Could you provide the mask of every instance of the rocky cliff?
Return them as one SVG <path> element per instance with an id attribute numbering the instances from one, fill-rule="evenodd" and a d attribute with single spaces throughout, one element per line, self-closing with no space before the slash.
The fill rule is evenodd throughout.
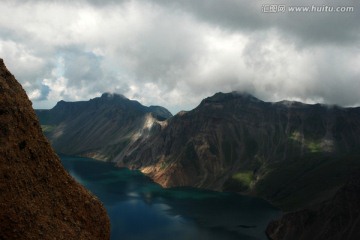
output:
<path id="1" fill-rule="evenodd" d="M 170 112 L 164 108 L 159 106 L 153 106 L 147 107 L 142 105 L 136 101 L 130 100 L 121 95 L 117 94 L 104 93 L 101 97 L 94 98 L 89 101 L 75 102 L 69 102 L 61 101 L 51 110 L 36 110 L 46 136 L 50 139 L 52 145 L 58 153 L 63 153 L 71 155 L 78 155 L 90 157 L 102 160 L 113 160 L 116 155 L 120 152 L 151 122 L 160 126 L 161 122 L 172 116 Z"/>
<path id="2" fill-rule="evenodd" d="M 200 105 L 191 111 L 179 113 L 172 117 L 165 109 L 158 107 L 145 107 L 120 95 L 105 94 L 101 97 L 85 102 L 60 102 L 51 110 L 38 112 L 45 131 L 57 151 L 68 154 L 84 155 L 104 160 L 114 161 L 118 166 L 139 169 L 164 187 L 187 186 L 211 189 L 245 192 L 266 198 L 276 205 L 288 210 L 318 203 L 332 196 L 346 180 L 351 169 L 360 167 L 360 108 L 345 108 L 316 104 L 312 105 L 295 102 L 285 101 L 274 103 L 262 101 L 246 93 L 231 92 L 233 93 L 218 93 L 203 100 Z"/>
<path id="3" fill-rule="evenodd" d="M 165 187 L 182 186 L 191 186 L 219 190 L 247 191 L 270 200 L 277 205 L 287 209 L 296 208 L 308 201 L 316 199 L 320 201 L 333 194 L 346 179 L 350 168 L 360 166 L 358 159 L 360 140 L 360 108 L 343 108 L 334 106 L 314 105 L 285 101 L 274 103 L 264 102 L 248 94 L 234 93 L 220 93 L 203 100 L 199 106 L 192 111 L 180 113 L 166 121 L 162 126 L 152 129 L 153 133 L 130 143 L 115 159 L 118 165 L 141 170 Z M 307 198 L 310 194 L 314 198 Z"/>
<path id="4" fill-rule="evenodd" d="M 40 126 L 30 102 L 25 92 L 20 85 L 6 68 L 2 59 L 0 59 L 0 210 L 0 239 L 94 239 L 110 239 L 110 225 L 108 217 L 102 205 L 98 199 L 74 181 L 62 166 L 59 159 L 42 133 Z"/>
<path id="5" fill-rule="evenodd" d="M 329 240 L 351 240 L 360 239 L 360 172 L 354 174 L 348 182 L 341 188 L 337 192 L 331 199 L 320 204 L 304 210 L 286 214 L 280 220 L 272 222 L 268 225 L 266 232 L 269 238 L 273 240 L 291 240 L 295 239 L 302 240 L 306 240 L 311 239 L 316 240 L 320 240 L 324 239 Z"/>

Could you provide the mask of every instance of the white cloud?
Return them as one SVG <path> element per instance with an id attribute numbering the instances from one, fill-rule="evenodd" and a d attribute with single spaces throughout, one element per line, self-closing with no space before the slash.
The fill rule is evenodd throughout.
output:
<path id="1" fill-rule="evenodd" d="M 147 105 L 163 105 L 174 112 L 195 107 L 202 99 L 219 91 L 229 92 L 235 90 L 247 91 L 265 100 L 295 99 L 308 102 L 319 101 L 332 104 L 359 105 L 360 73 L 359 67 L 360 62 L 359 35 L 359 26 L 354 20 L 359 14 L 358 8 L 354 14 L 267 14 L 261 13 L 261 2 L 229 1 L 206 0 L 202 1 L 174 1 L 144 0 L 122 1 L 23 1 L 3 2 L 0 18 L 0 55 L 28 92 L 36 107 L 50 107 L 60 100 L 86 100 L 106 91 L 121 93 L 128 97 L 136 99 Z M 288 5 L 300 2 L 289 0 Z M 300 1 L 304 6 L 311 1 Z"/>

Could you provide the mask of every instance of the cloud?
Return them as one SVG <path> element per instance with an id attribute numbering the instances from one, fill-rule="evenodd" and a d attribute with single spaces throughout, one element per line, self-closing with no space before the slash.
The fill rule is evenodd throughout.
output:
<path id="1" fill-rule="evenodd" d="M 334 44 L 339 43 L 354 44 L 354 42 L 359 41 L 360 33 L 360 27 L 357 21 L 360 16 L 360 5 L 359 1 L 353 0 L 346 1 L 330 0 L 290 0 L 282 1 L 278 0 L 266 1 L 228 0 L 219 1 L 215 0 L 197 1 L 186 0 L 182 1 L 166 0 L 167 4 L 184 10 L 191 13 L 201 21 L 210 23 L 216 26 L 234 31 L 250 32 L 267 30 L 271 28 L 276 28 L 286 34 L 296 37 L 298 41 L 301 41 L 307 44 Z M 291 12 L 287 10 L 283 13 L 272 14 L 262 12 L 263 7 L 267 5 L 285 5 L 286 7 L 299 6 L 329 7 L 346 6 L 354 7 L 354 11 L 346 13 L 316 12 L 300 13 Z M 152 1 L 164 4 L 164 0 L 154 0 Z"/>
<path id="2" fill-rule="evenodd" d="M 85 100 L 98 96 L 103 92 L 117 92 L 148 105 L 162 105 L 174 112 L 195 107 L 202 99 L 219 91 L 227 92 L 237 90 L 249 92 L 265 100 L 295 99 L 300 101 L 329 103 L 348 106 L 359 105 L 360 71 L 359 27 L 358 22 L 360 7 L 357 1 L 347 1 L 342 4 L 356 7 L 354 13 L 265 13 L 261 11 L 264 4 L 283 4 L 287 6 L 336 5 L 340 1 L 326 0 L 309 1 L 305 0 L 290 0 L 283 2 L 228 0 L 180 1 L 166 0 L 101 1 L 93 0 L 63 1 L 47 0 L 29 1 L 18 0 L 2 2 L 2 14 L 0 18 L 0 55 L 24 86 L 37 108 L 51 107 L 59 100 Z"/>

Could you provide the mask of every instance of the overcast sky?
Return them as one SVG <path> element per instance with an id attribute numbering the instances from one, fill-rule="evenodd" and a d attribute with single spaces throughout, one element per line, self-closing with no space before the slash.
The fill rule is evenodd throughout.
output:
<path id="1" fill-rule="evenodd" d="M 4 59 L 7 66 L 22 84 L 32 101 L 35 108 L 50 108 L 62 99 L 68 101 L 86 100 L 99 96 L 104 92 L 120 93 L 131 99 L 135 99 L 146 105 L 162 105 L 174 113 L 180 110 L 190 110 L 198 105 L 202 99 L 217 92 L 246 91 L 263 100 L 272 101 L 287 99 L 312 103 L 316 102 L 346 106 L 360 106 L 360 1 L 344 0 L 148 0 L 76 0 L 70 1 L 32 0 L 0 0 L 0 57 Z M 290 12 L 287 8 L 293 6 L 313 6 L 353 6 L 354 12 Z M 285 4 L 286 12 L 268 13 L 269 4 Z"/>

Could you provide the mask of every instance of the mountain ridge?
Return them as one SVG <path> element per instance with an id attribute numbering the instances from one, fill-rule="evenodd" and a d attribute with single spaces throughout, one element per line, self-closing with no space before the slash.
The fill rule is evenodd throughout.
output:
<path id="1" fill-rule="evenodd" d="M 99 128 L 98 132 L 110 134 L 104 139 L 110 143 L 95 154 L 88 150 L 77 153 L 57 145 L 56 138 L 62 128 L 58 126 L 47 134 L 57 150 L 62 150 L 67 154 L 79 154 L 113 162 L 119 166 L 140 170 L 165 187 L 188 186 L 218 190 L 225 190 L 245 192 L 265 198 L 286 209 L 292 209 L 300 206 L 299 203 L 291 203 L 290 199 L 293 192 L 289 187 L 279 188 L 281 183 L 290 179 L 300 186 L 305 186 L 306 179 L 316 178 L 305 169 L 313 167 L 319 172 L 323 168 L 328 168 L 343 161 L 357 166 L 356 156 L 360 155 L 358 147 L 360 143 L 360 108 L 346 108 L 316 104 L 308 104 L 289 101 L 265 102 L 247 93 L 239 92 L 223 93 L 219 92 L 205 99 L 193 110 L 179 113 L 172 117 L 158 118 L 151 112 L 138 115 L 140 103 L 126 107 L 126 115 L 123 107 L 119 114 L 112 104 L 111 110 L 101 107 L 102 102 L 97 105 L 98 109 L 89 108 L 88 104 L 98 101 L 93 99 L 82 103 L 84 108 L 93 111 L 75 124 L 75 118 L 65 124 L 77 126 L 78 135 L 74 134 L 61 143 L 78 148 L 79 142 L 94 149 L 104 142 L 101 137 L 78 137 L 85 132 Z M 338 180 L 340 184 L 345 182 L 347 169 L 329 169 L 325 171 L 342 176 Z M 287 171 L 295 171 L 292 166 L 297 166 L 305 177 L 305 180 L 285 175 Z M 324 191 L 320 189 L 318 202 L 325 198 L 326 193 L 338 189 L 326 187 Z M 108 120 L 116 121 L 122 119 L 118 125 L 110 130 L 102 126 L 109 126 Z M 94 121 L 99 110 L 108 112 L 98 122 Z M 267 184 L 267 179 L 276 184 L 272 187 Z"/>
<path id="2" fill-rule="evenodd" d="M 146 122 L 149 117 L 159 124 L 166 119 L 172 116 L 168 110 L 159 106 L 152 106 L 148 107 L 144 106 L 137 101 L 130 100 L 121 95 L 117 94 L 104 93 L 99 97 L 88 100 L 90 101 L 70 102 L 60 101 L 50 110 L 35 110 L 43 126 L 46 135 L 50 140 L 57 152 L 72 155 L 78 155 L 96 158 L 102 160 L 109 160 L 115 155 L 119 148 L 125 147 L 132 137 Z"/>
<path id="3" fill-rule="evenodd" d="M 269 225 L 267 233 L 273 239 L 284 239 L 282 233 L 291 236 L 303 226 L 294 224 L 312 214 L 320 214 L 316 221 L 321 222 L 327 215 L 307 208 L 314 206 L 329 206 L 325 203 L 341 193 L 351 173 L 360 167 L 360 107 L 347 108 L 320 104 L 307 104 L 293 101 L 265 102 L 247 93 L 230 92 L 232 93 L 217 93 L 205 99 L 191 111 L 183 111 L 167 118 L 156 118 L 149 112 L 137 119 L 130 130 L 128 126 L 129 118 L 125 120 L 116 129 L 112 129 L 112 139 L 122 139 L 119 144 L 109 145 L 110 151 L 104 151 L 105 156 L 97 155 L 89 155 L 95 158 L 110 160 L 120 167 L 140 170 L 164 187 L 174 187 L 189 186 L 214 190 L 239 192 L 264 198 L 283 210 L 288 211 L 303 209 L 305 214 L 294 212 Z M 338 217 L 342 210 L 341 206 L 339 212 L 334 212 L 333 217 Z M 74 135 L 75 144 L 81 140 Z M 102 126 L 93 122 L 90 127 Z M 120 115 L 112 114 L 113 119 L 117 119 Z M 118 129 L 129 129 L 123 133 Z M 311 233 L 312 226 L 306 225 Z M 347 204 L 345 199 L 343 203 L 337 202 L 337 204 Z M 138 111 L 129 107 L 129 111 Z M 286 224 L 289 218 L 290 224 Z M 68 140 L 63 143 L 69 144 Z M 97 141 L 93 139 L 89 142 Z"/>
<path id="4" fill-rule="evenodd" d="M 287 137 L 294 141 L 299 142 L 301 146 L 297 148 L 297 153 L 291 155 L 300 156 L 312 151 L 319 152 L 325 150 L 336 152 L 336 146 L 333 145 L 333 137 L 331 131 L 328 132 L 329 126 L 324 126 L 321 121 L 325 121 L 329 125 L 333 124 L 330 117 L 328 121 L 323 117 L 319 117 L 323 114 L 330 116 L 335 112 L 340 115 L 346 115 L 346 112 L 354 112 L 359 118 L 360 108 L 351 109 L 322 107 L 321 105 L 308 105 L 304 104 L 300 106 L 284 106 L 281 104 L 263 102 L 246 94 L 245 102 L 243 95 L 217 93 L 213 97 L 207 98 L 200 103 L 200 105 L 191 111 L 181 113 L 168 120 L 167 128 L 174 124 L 181 128 L 177 135 L 185 135 L 186 142 L 194 138 L 195 132 L 206 124 L 210 124 L 212 127 L 206 130 L 209 134 L 210 129 L 215 131 L 220 126 L 234 128 L 241 125 L 246 126 L 255 132 L 262 125 L 267 125 L 272 128 L 278 128 L 273 130 L 273 132 L 278 131 L 289 132 Z M 306 129 L 305 134 L 301 129 L 291 130 L 291 126 L 285 126 L 290 120 L 299 122 L 300 115 L 307 114 L 303 111 L 312 111 L 315 117 L 305 119 L 306 122 L 314 121 L 319 129 L 314 132 L 313 129 Z M 256 146 L 251 146 L 253 142 L 251 138 L 249 142 L 243 143 L 245 151 L 249 151 Z M 283 126 L 277 126 L 272 123 L 265 120 L 269 117 L 281 121 Z M 125 162 L 120 166 L 127 166 L 127 162 L 134 162 L 133 160 L 128 160 L 129 156 L 125 159 L 117 159 L 118 162 Z M 352 152 L 356 148 L 345 142 L 344 146 L 340 146 L 341 149 L 350 148 Z M 228 131 L 234 139 L 238 138 L 232 129 L 231 134 L 228 130 L 222 129 L 218 134 Z M 142 155 L 134 158 L 135 162 L 141 161 L 138 159 L 144 159 L 152 156 Z M 281 158 L 279 154 L 275 157 L 279 159 L 287 158 L 286 151 L 279 151 L 286 153 Z M 193 124 L 193 129 L 187 134 L 186 128 Z M 305 142 L 303 135 L 309 135 L 309 142 Z M 208 151 L 207 156 L 202 158 L 210 159 L 212 154 Z M 244 127 L 241 134 L 250 134 Z M 162 135 L 168 136 L 171 135 L 170 130 Z M 193 185 L 193 183 L 184 183 L 177 183 L 183 185 Z M 153 147 L 148 146 L 144 152 L 149 151 Z M 185 141 L 177 147 L 183 146 L 187 146 Z M 173 183 L 165 183 L 164 186 L 172 186 Z M 317 143 L 312 142 L 312 137 L 316 138 Z M 297 116 L 290 116 L 295 111 L 301 111 L 294 114 Z M 160 157 L 152 162 L 161 161 Z M 215 156 L 215 160 L 221 158 L 221 156 Z M 138 164 L 130 168 L 139 168 Z M 284 147 L 289 147 L 285 140 Z M 147 139 L 145 145 L 152 141 Z M 236 148 L 234 154 L 245 154 L 240 152 L 236 153 Z M 320 118 L 320 122 L 316 120 L 316 116 Z M 274 134 L 269 132 L 268 138 Z M 201 184 L 197 187 L 207 187 Z M 137 149 L 142 149 L 145 147 L 141 146 Z M 233 126 L 228 126 L 230 121 Z M 166 149 L 165 144 L 161 149 Z M 160 152 L 158 156 L 164 156 Z M 236 144 L 228 143 L 232 145 L 235 147 Z M 238 112 L 234 116 L 233 112 Z M 269 116 L 264 118 L 264 114 Z M 292 130 L 292 135 L 288 136 Z M 256 119 L 262 119 L 257 122 Z M 228 148 L 233 148 L 232 146 L 228 146 Z M 266 151 L 272 151 L 271 148 Z M 197 118 L 202 115 L 201 119 Z M 226 142 L 227 140 L 222 141 L 222 143 Z M 167 131 L 164 127 L 163 131 Z M 218 147 L 217 151 L 222 147 Z M 175 150 L 167 150 L 171 152 Z M 145 171 L 149 173 L 147 168 Z M 301 124 L 306 126 L 306 123 Z M 180 152 L 177 156 L 181 155 Z M 176 137 L 174 136 L 174 142 Z M 292 143 L 291 145 L 297 145 Z"/>

